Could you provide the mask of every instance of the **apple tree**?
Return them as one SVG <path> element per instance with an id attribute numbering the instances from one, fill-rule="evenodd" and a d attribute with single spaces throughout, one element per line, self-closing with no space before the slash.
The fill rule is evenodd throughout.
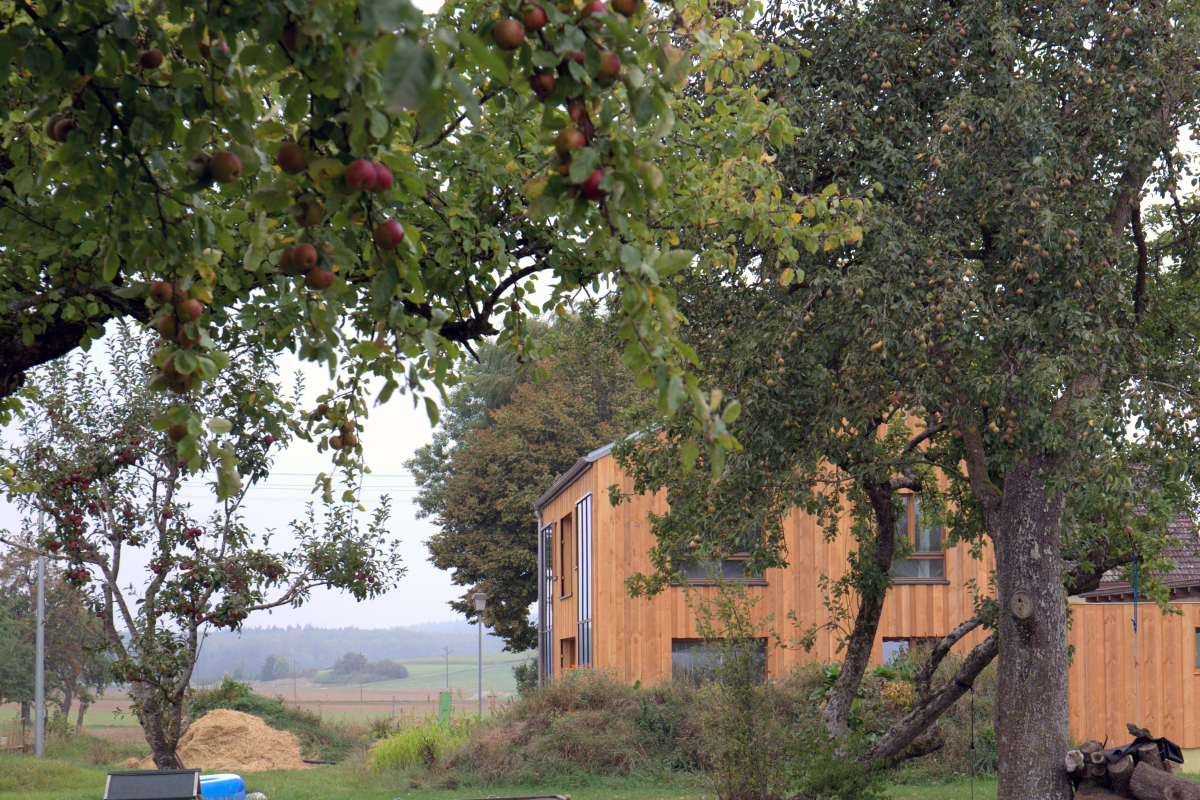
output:
<path id="1" fill-rule="evenodd" d="M 861 198 L 835 206 L 783 188 L 767 149 L 796 136 L 787 116 L 755 81 L 766 64 L 795 71 L 800 57 L 762 44 L 747 27 L 758 5 L 727 5 L 716 15 L 700 0 L 661 5 L 628 0 L 540 4 L 534 0 L 458 3 L 427 19 L 406 0 L 231 0 L 203 5 L 177 0 L 128 5 L 114 0 L 5 0 L 0 5 L 0 89 L 8 113 L 0 124 L 0 227 L 5 236 L 0 277 L 0 397 L 12 397 L 27 370 L 97 340 L 109 320 L 126 317 L 155 327 L 165 343 L 153 356 L 153 388 L 185 395 L 214 380 L 236 347 L 291 351 L 339 372 L 338 390 L 362 396 L 372 375 L 384 400 L 399 390 L 423 394 L 453 385 L 458 358 L 487 335 L 523 354 L 527 316 L 558 307 L 583 288 L 619 287 L 627 366 L 658 390 L 668 413 L 699 386 L 686 375 L 695 354 L 678 346 L 670 275 L 731 260 L 736 241 L 767 241 L 786 258 L 855 238 Z M 713 447 L 732 445 L 718 418 L 698 419 Z M 704 236 L 699 254 L 671 249 L 688 230 Z M 529 295 L 539 274 L 551 296 L 539 307 Z"/>
<path id="2" fill-rule="evenodd" d="M 171 402 L 148 387 L 150 349 L 129 324 L 121 323 L 109 338 L 109 370 L 102 370 L 88 357 L 55 360 L 35 370 L 20 394 L 27 411 L 4 458 L 22 488 L 14 494 L 28 521 L 44 519 L 32 544 L 61 568 L 65 581 L 84 594 L 86 611 L 97 621 L 117 680 L 126 685 L 158 768 L 177 768 L 176 745 L 188 727 L 185 709 L 191 675 L 205 631 L 212 627 L 238 629 L 253 612 L 285 605 L 300 606 L 316 586 L 337 587 L 363 599 L 384 593 L 404 574 L 395 542 L 386 530 L 389 508 L 386 499 L 369 519 L 350 502 L 324 504 L 323 519 L 311 503 L 302 517 L 292 522 L 288 547 L 271 547 L 272 532 L 251 531 L 240 516 L 248 489 L 268 474 L 273 452 L 292 439 L 294 401 L 279 394 L 272 369 L 240 355 L 214 378 L 216 391 Z M 245 476 L 206 514 L 179 497 L 183 488 L 208 480 L 217 483 L 230 458 L 236 458 Z M 179 457 L 177 443 L 190 439 L 201 442 L 186 460 Z M 6 533 L 3 541 L 13 546 L 30 546 Z M 209 420 L 205 431 L 197 429 L 201 417 Z"/>
<path id="3" fill-rule="evenodd" d="M 702 377 L 736 394 L 744 411 L 732 429 L 745 450 L 732 454 L 721 482 L 680 477 L 671 465 L 700 455 L 682 427 L 636 444 L 631 463 L 641 489 L 668 489 L 673 513 L 658 524 L 660 572 L 678 561 L 699 534 L 698 552 L 729 552 L 751 521 L 766 532 L 752 543 L 764 566 L 783 563 L 778 521 L 793 504 L 826 517 L 855 513 L 856 555 L 841 596 L 856 601 L 843 672 L 824 714 L 830 733 L 843 734 L 896 560 L 912 551 L 895 530 L 901 489 L 918 491 L 933 518 L 947 524 L 953 541 L 989 542 L 996 556 L 994 597 L 967 626 L 992 625 L 995 631 L 964 664 L 976 670 L 998 655 L 997 733 L 1001 798 L 1066 798 L 1071 793 L 1060 763 L 1067 746 L 1067 611 L 1063 595 L 1092 587 L 1104 571 L 1139 559 L 1163 567 L 1164 519 L 1195 504 L 1197 402 L 1194 282 L 1197 163 L 1179 144 L 1200 113 L 1200 13 L 1194 3 L 906 4 L 833 2 L 773 10 L 763 18 L 764 37 L 811 54 L 794 74 L 763 83 L 808 134 L 778 152 L 777 167 L 800 195 L 833 182 L 850 194 L 872 182 L 880 188 L 857 247 L 801 256 L 793 271 L 774 269 L 770 253 L 748 245 L 727 273 L 699 276 L 679 293 L 686 341 L 707 358 Z M 926 689 L 914 713 L 862 755 L 866 761 L 899 757 L 962 688 L 951 681 Z M 1029 599 L 1030 614 L 1011 602 L 1019 592 Z M 948 648 L 966 631 L 945 631 Z"/>

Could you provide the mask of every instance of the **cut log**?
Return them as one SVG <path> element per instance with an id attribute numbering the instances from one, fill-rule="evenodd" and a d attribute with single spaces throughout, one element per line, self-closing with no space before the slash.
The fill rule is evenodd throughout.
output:
<path id="1" fill-rule="evenodd" d="M 1183 765 L 1175 761 L 1165 760 L 1164 765 L 1169 773 L 1174 774 L 1181 774 L 1183 771 Z"/>
<path id="2" fill-rule="evenodd" d="M 1107 786 L 1107 773 L 1108 771 L 1107 764 L 1091 764 L 1086 767 L 1086 775 L 1088 779 Z"/>
<path id="3" fill-rule="evenodd" d="M 1108 789 L 1098 785 L 1090 783 L 1083 783 L 1076 791 L 1074 795 L 1074 800 L 1116 800 L 1122 796 Z"/>
<path id="4" fill-rule="evenodd" d="M 1099 741 L 1091 740 L 1081 745 L 1078 750 L 1086 756 L 1090 753 L 1103 749 L 1102 745 Z"/>
<path id="5" fill-rule="evenodd" d="M 1107 764 L 1107 757 L 1102 751 L 1094 751 L 1086 755 L 1087 762 L 1091 764 Z"/>
<path id="6" fill-rule="evenodd" d="M 1116 762 L 1108 764 L 1108 774 L 1112 788 L 1115 792 L 1124 797 L 1130 797 L 1130 791 L 1129 787 L 1135 765 L 1130 755 L 1126 755 Z"/>
<path id="7" fill-rule="evenodd" d="M 1084 755 L 1078 750 L 1069 750 L 1064 759 L 1064 767 L 1069 776 L 1077 780 L 1083 776 L 1084 768 Z"/>
<path id="8" fill-rule="evenodd" d="M 1144 763 L 1156 770 L 1161 771 L 1165 771 L 1165 767 L 1158 748 L 1157 744 L 1151 743 L 1146 743 L 1137 748 L 1134 753 L 1135 761 L 1139 764 Z"/>
<path id="9" fill-rule="evenodd" d="M 1145 762 L 1139 762 L 1134 769 L 1130 785 L 1130 793 L 1138 800 L 1200 800 L 1200 784 L 1157 769 Z"/>

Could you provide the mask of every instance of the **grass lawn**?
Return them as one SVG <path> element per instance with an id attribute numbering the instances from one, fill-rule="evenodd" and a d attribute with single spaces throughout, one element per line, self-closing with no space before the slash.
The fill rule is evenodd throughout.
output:
<path id="1" fill-rule="evenodd" d="M 361 800 L 442 800 L 546 794 L 570 794 L 573 800 L 709 800 L 713 797 L 698 780 L 685 776 L 671 783 L 614 779 L 599 779 L 580 785 L 462 787 L 452 790 L 410 788 L 406 779 L 396 774 L 363 774 L 338 765 L 299 771 L 280 771 L 245 774 L 247 791 L 262 791 L 272 800 L 335 800 L 340 797 Z M 0 798 L 15 800 L 95 800 L 102 795 L 104 782 L 109 766 L 85 766 L 62 759 L 36 759 L 29 756 L 0 753 Z M 972 796 L 969 783 L 943 786 L 895 786 L 890 795 L 897 800 L 969 800 Z M 974 797 L 980 800 L 992 800 L 997 796 L 995 779 L 979 779 L 974 786 Z"/>
<path id="2" fill-rule="evenodd" d="M 444 687 L 447 679 L 447 660 L 443 658 L 408 659 L 401 662 L 408 670 L 408 678 L 367 684 L 373 689 L 404 689 L 434 687 Z M 513 694 L 516 690 L 515 678 L 512 673 L 513 666 L 527 660 L 528 656 L 522 654 L 504 653 L 483 654 L 483 682 L 485 697 L 491 689 L 499 693 Z M 473 695 L 477 686 L 479 666 L 477 655 L 453 655 L 449 656 L 449 682 L 452 689 L 462 688 L 465 694 Z"/>
<path id="3" fill-rule="evenodd" d="M 462 787 L 452 790 L 411 788 L 406 778 L 398 774 L 366 774 L 341 766 L 328 766 L 299 771 L 280 771 L 244 774 L 248 791 L 261 791 L 273 800 L 336 800 L 340 798 L 359 800 L 442 800 L 546 794 L 570 794 L 573 800 L 710 800 L 713 796 L 698 779 L 684 775 L 669 784 L 642 780 L 596 779 L 581 785 L 513 786 Z M 106 771 L 120 768 L 120 760 L 98 765 L 84 765 L 91 754 L 81 744 L 59 758 L 38 759 L 25 755 L 0 752 L 0 800 L 95 800 L 102 795 Z M 969 783 L 935 786 L 894 786 L 889 795 L 897 800 L 983 800 L 996 798 L 995 779 L 978 779 L 973 790 Z M 98 757 L 118 754 L 96 753 Z"/>

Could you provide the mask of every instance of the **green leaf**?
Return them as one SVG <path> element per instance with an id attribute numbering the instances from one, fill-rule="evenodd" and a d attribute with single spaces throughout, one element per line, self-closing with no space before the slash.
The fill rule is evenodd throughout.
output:
<path id="1" fill-rule="evenodd" d="M 293 201 L 291 193 L 276 187 L 266 187 L 252 192 L 249 197 L 250 204 L 255 209 L 267 212 L 276 212 L 281 211 L 291 205 Z"/>
<path id="2" fill-rule="evenodd" d="M 440 412 L 436 402 L 430 397 L 424 397 L 428 417 L 432 426 L 436 426 L 438 422 Z"/>
<path id="3" fill-rule="evenodd" d="M 685 443 L 681 453 L 681 459 L 684 472 L 689 473 L 694 469 L 699 453 L 699 445 L 694 441 L 690 440 Z"/>
<path id="4" fill-rule="evenodd" d="M 381 77 L 381 84 L 390 87 L 385 100 L 385 106 L 390 113 L 421 109 L 432 88 L 436 71 L 436 61 L 432 52 L 406 37 L 402 37 L 397 40 L 396 46 Z"/>
<path id="5" fill-rule="evenodd" d="M 232 422 L 227 419 L 220 417 L 215 417 L 208 421 L 208 427 L 214 434 L 221 435 L 229 433 L 233 427 Z"/>
<path id="6" fill-rule="evenodd" d="M 722 421 L 727 425 L 732 425 L 740 415 L 742 409 L 739 402 L 735 400 L 731 400 L 726 406 L 722 414 Z"/>
<path id="7" fill-rule="evenodd" d="M 671 250 L 662 254 L 654 263 L 654 268 L 660 277 L 675 274 L 691 265 L 695 256 L 695 252 L 688 250 Z"/>
<path id="8" fill-rule="evenodd" d="M 600 160 L 599 152 L 594 148 L 588 146 L 571 151 L 570 180 L 577 184 L 582 183 L 596 168 Z"/>
<path id="9" fill-rule="evenodd" d="M 507 84 L 509 80 L 509 72 L 507 67 L 495 54 L 494 50 L 486 45 L 477 37 L 466 31 L 459 31 L 459 38 L 475 58 L 478 63 L 485 68 L 492 77 L 501 83 Z"/>

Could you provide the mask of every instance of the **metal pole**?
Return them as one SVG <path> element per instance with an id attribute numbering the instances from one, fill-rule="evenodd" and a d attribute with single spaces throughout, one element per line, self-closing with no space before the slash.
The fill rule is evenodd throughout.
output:
<path id="1" fill-rule="evenodd" d="M 482 712 L 482 623 L 482 612 L 478 621 L 479 635 L 478 664 L 478 712 L 481 718 Z"/>
<path id="2" fill-rule="evenodd" d="M 294 657 L 293 662 L 293 671 L 294 693 L 294 702 L 298 701 L 297 688 L 297 677 L 296 660 Z"/>
<path id="3" fill-rule="evenodd" d="M 45 555 L 39 555 L 37 569 L 37 616 L 35 670 L 35 738 L 34 743 L 35 755 L 39 757 L 44 756 L 45 705 L 44 688 L 44 663 L 45 583 Z M 39 532 L 44 534 L 42 513 L 39 511 Z"/>

